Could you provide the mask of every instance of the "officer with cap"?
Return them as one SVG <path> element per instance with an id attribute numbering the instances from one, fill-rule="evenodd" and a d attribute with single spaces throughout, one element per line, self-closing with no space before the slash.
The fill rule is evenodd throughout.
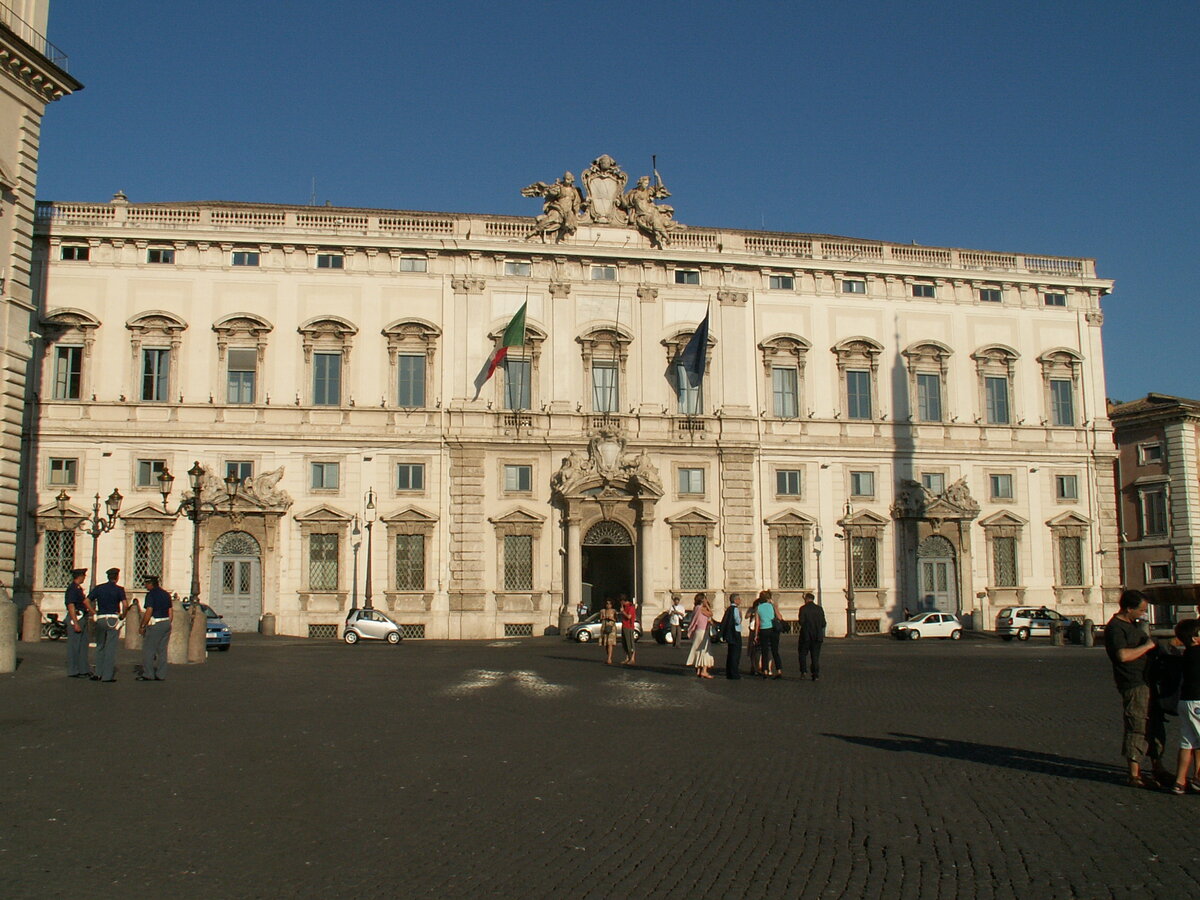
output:
<path id="1" fill-rule="evenodd" d="M 173 613 L 171 597 L 160 585 L 159 577 L 150 575 L 145 578 L 145 607 L 139 631 L 144 635 L 143 650 L 143 673 L 136 678 L 140 681 L 164 681 L 166 676 L 168 644 L 172 626 Z"/>
<path id="2" fill-rule="evenodd" d="M 109 581 L 93 588 L 87 598 L 93 602 L 95 611 L 96 673 L 90 677 L 96 681 L 115 682 L 115 666 L 119 627 L 126 610 L 126 595 L 124 590 L 117 582 L 120 572 L 119 568 L 111 568 L 105 572 Z"/>
<path id="3" fill-rule="evenodd" d="M 88 650 L 87 621 L 92 609 L 81 586 L 88 570 L 84 567 L 71 570 L 72 580 L 65 590 L 65 602 L 67 617 L 67 660 L 68 678 L 87 678 L 91 675 L 88 659 Z"/>

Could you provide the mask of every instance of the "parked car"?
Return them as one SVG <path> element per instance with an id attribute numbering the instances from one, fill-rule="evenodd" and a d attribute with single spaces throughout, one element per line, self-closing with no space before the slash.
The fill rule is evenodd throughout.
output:
<path id="1" fill-rule="evenodd" d="M 652 625 L 652 636 L 658 644 L 671 644 L 673 639 L 669 622 L 670 610 L 666 610 L 657 616 Z M 721 635 L 720 622 L 715 619 L 709 623 L 710 642 L 717 643 L 724 641 Z M 682 619 L 680 629 L 681 639 L 687 641 L 686 634 L 691 622 L 693 611 L 687 610 Z"/>
<path id="2" fill-rule="evenodd" d="M 207 604 L 200 603 L 200 607 L 206 617 L 206 649 L 226 652 L 230 649 L 232 632 L 219 613 Z M 189 609 L 194 605 L 190 602 L 184 602 L 184 608 Z"/>
<path id="3" fill-rule="evenodd" d="M 1001 609 L 997 615 L 996 626 L 997 633 L 1006 641 L 1011 641 L 1015 636 L 1018 640 L 1027 641 L 1032 635 L 1049 636 L 1053 625 L 1069 627 L 1073 621 L 1053 610 L 1043 607 L 1006 607 Z"/>
<path id="4" fill-rule="evenodd" d="M 345 621 L 343 632 L 343 640 L 350 645 L 356 644 L 359 640 L 383 640 L 394 645 L 401 643 L 403 638 L 400 626 L 383 613 L 375 609 L 355 608 L 350 611 Z"/>
<path id="5" fill-rule="evenodd" d="M 962 625 L 956 617 L 950 614 L 938 612 L 926 612 L 896 624 L 890 630 L 890 634 L 897 639 L 917 640 L 923 637 L 934 637 L 958 640 L 962 637 Z"/>
<path id="6" fill-rule="evenodd" d="M 582 643 L 597 640 L 600 636 L 601 630 L 600 613 L 596 612 L 581 622 L 571 625 L 567 630 L 567 638 Z M 618 613 L 616 625 L 616 633 L 619 637 L 622 633 L 623 627 Z M 640 641 L 642 633 L 639 625 L 635 629 L 635 641 Z"/>

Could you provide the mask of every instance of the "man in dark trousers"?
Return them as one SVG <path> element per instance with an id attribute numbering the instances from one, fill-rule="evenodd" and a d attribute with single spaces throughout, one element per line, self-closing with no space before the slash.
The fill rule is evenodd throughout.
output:
<path id="1" fill-rule="evenodd" d="M 741 615 L 739 605 L 740 595 L 734 592 L 729 599 L 729 604 L 724 614 L 721 625 L 721 633 L 727 649 L 726 664 L 726 678 L 733 680 L 740 679 L 740 661 L 742 649 Z"/>
<path id="2" fill-rule="evenodd" d="M 1147 597 L 1138 590 L 1124 590 L 1119 599 L 1119 610 L 1105 626 L 1104 637 L 1117 688 L 1122 697 L 1124 726 L 1122 754 L 1128 766 L 1127 782 L 1130 786 L 1155 788 L 1173 778 L 1162 763 L 1165 740 L 1163 716 L 1151 685 L 1150 661 L 1157 651 L 1156 642 L 1138 625 L 1148 609 Z M 1142 759 L 1149 756 L 1155 774 L 1148 776 L 1141 772 Z"/>
<path id="3" fill-rule="evenodd" d="M 91 609 L 81 586 L 88 569 L 79 568 L 72 570 L 72 579 L 65 592 L 65 603 L 67 615 L 67 659 L 68 677 L 77 678 L 88 678 L 91 674 L 88 662 L 88 643 L 87 624 Z"/>
<path id="4" fill-rule="evenodd" d="M 95 612 L 96 674 L 91 676 L 93 681 L 115 682 L 115 669 L 118 629 L 126 611 L 126 593 L 118 583 L 119 569 L 111 568 L 105 573 L 109 581 L 93 588 L 87 598 L 93 602 Z"/>
<path id="5" fill-rule="evenodd" d="M 811 660 L 811 675 L 813 682 L 819 679 L 819 657 L 826 630 L 826 619 L 823 609 L 815 603 L 815 595 L 809 591 L 803 595 L 804 601 L 799 614 L 799 666 L 801 678 L 809 671 L 809 660 Z"/>

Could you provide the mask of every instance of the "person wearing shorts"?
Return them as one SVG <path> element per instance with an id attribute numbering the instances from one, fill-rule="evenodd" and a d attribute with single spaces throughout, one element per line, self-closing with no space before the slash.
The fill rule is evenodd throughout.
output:
<path id="1" fill-rule="evenodd" d="M 1183 657 L 1182 680 L 1177 710 L 1180 724 L 1180 741 L 1177 768 L 1172 792 L 1177 795 L 1187 794 L 1189 783 L 1193 791 L 1200 791 L 1200 784 L 1196 777 L 1197 764 L 1200 760 L 1200 619 L 1189 619 L 1177 624 L 1174 634 L 1184 648 Z"/>

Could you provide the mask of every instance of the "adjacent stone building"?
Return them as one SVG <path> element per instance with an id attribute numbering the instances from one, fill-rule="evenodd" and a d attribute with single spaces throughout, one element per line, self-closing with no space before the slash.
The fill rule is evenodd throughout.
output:
<path id="1" fill-rule="evenodd" d="M 962 250 L 837 237 L 680 226 L 660 180 L 640 179 L 632 189 L 616 161 L 600 156 L 583 175 L 525 188 L 545 205 L 538 218 L 236 203 L 42 203 L 38 212 L 41 317 L 46 340 L 36 417 L 25 591 L 37 602 L 58 594 L 68 566 L 84 553 L 68 528 L 94 494 L 126 494 L 117 529 L 102 539 L 102 560 L 137 574 L 161 569 L 168 587 L 186 594 L 191 564 L 191 525 L 173 515 L 194 460 L 205 470 L 199 561 L 203 595 L 239 628 L 253 629 L 268 612 L 284 634 L 329 635 L 367 592 L 413 636 L 465 638 L 544 633 L 580 601 L 626 593 L 638 599 L 646 626 L 675 593 L 773 590 L 791 617 L 805 589 L 819 592 L 835 634 L 884 630 L 908 608 L 976 612 L 990 625 L 1001 604 L 1033 601 L 1101 620 L 1117 584 L 1114 499 L 1112 438 L 1104 403 L 1100 300 L 1111 288 L 1088 259 Z M 479 373 L 519 309 L 526 308 L 525 339 L 486 384 Z M 679 358 L 707 316 L 705 352 Z M 180 479 L 164 508 L 159 477 L 164 467 Z"/>

